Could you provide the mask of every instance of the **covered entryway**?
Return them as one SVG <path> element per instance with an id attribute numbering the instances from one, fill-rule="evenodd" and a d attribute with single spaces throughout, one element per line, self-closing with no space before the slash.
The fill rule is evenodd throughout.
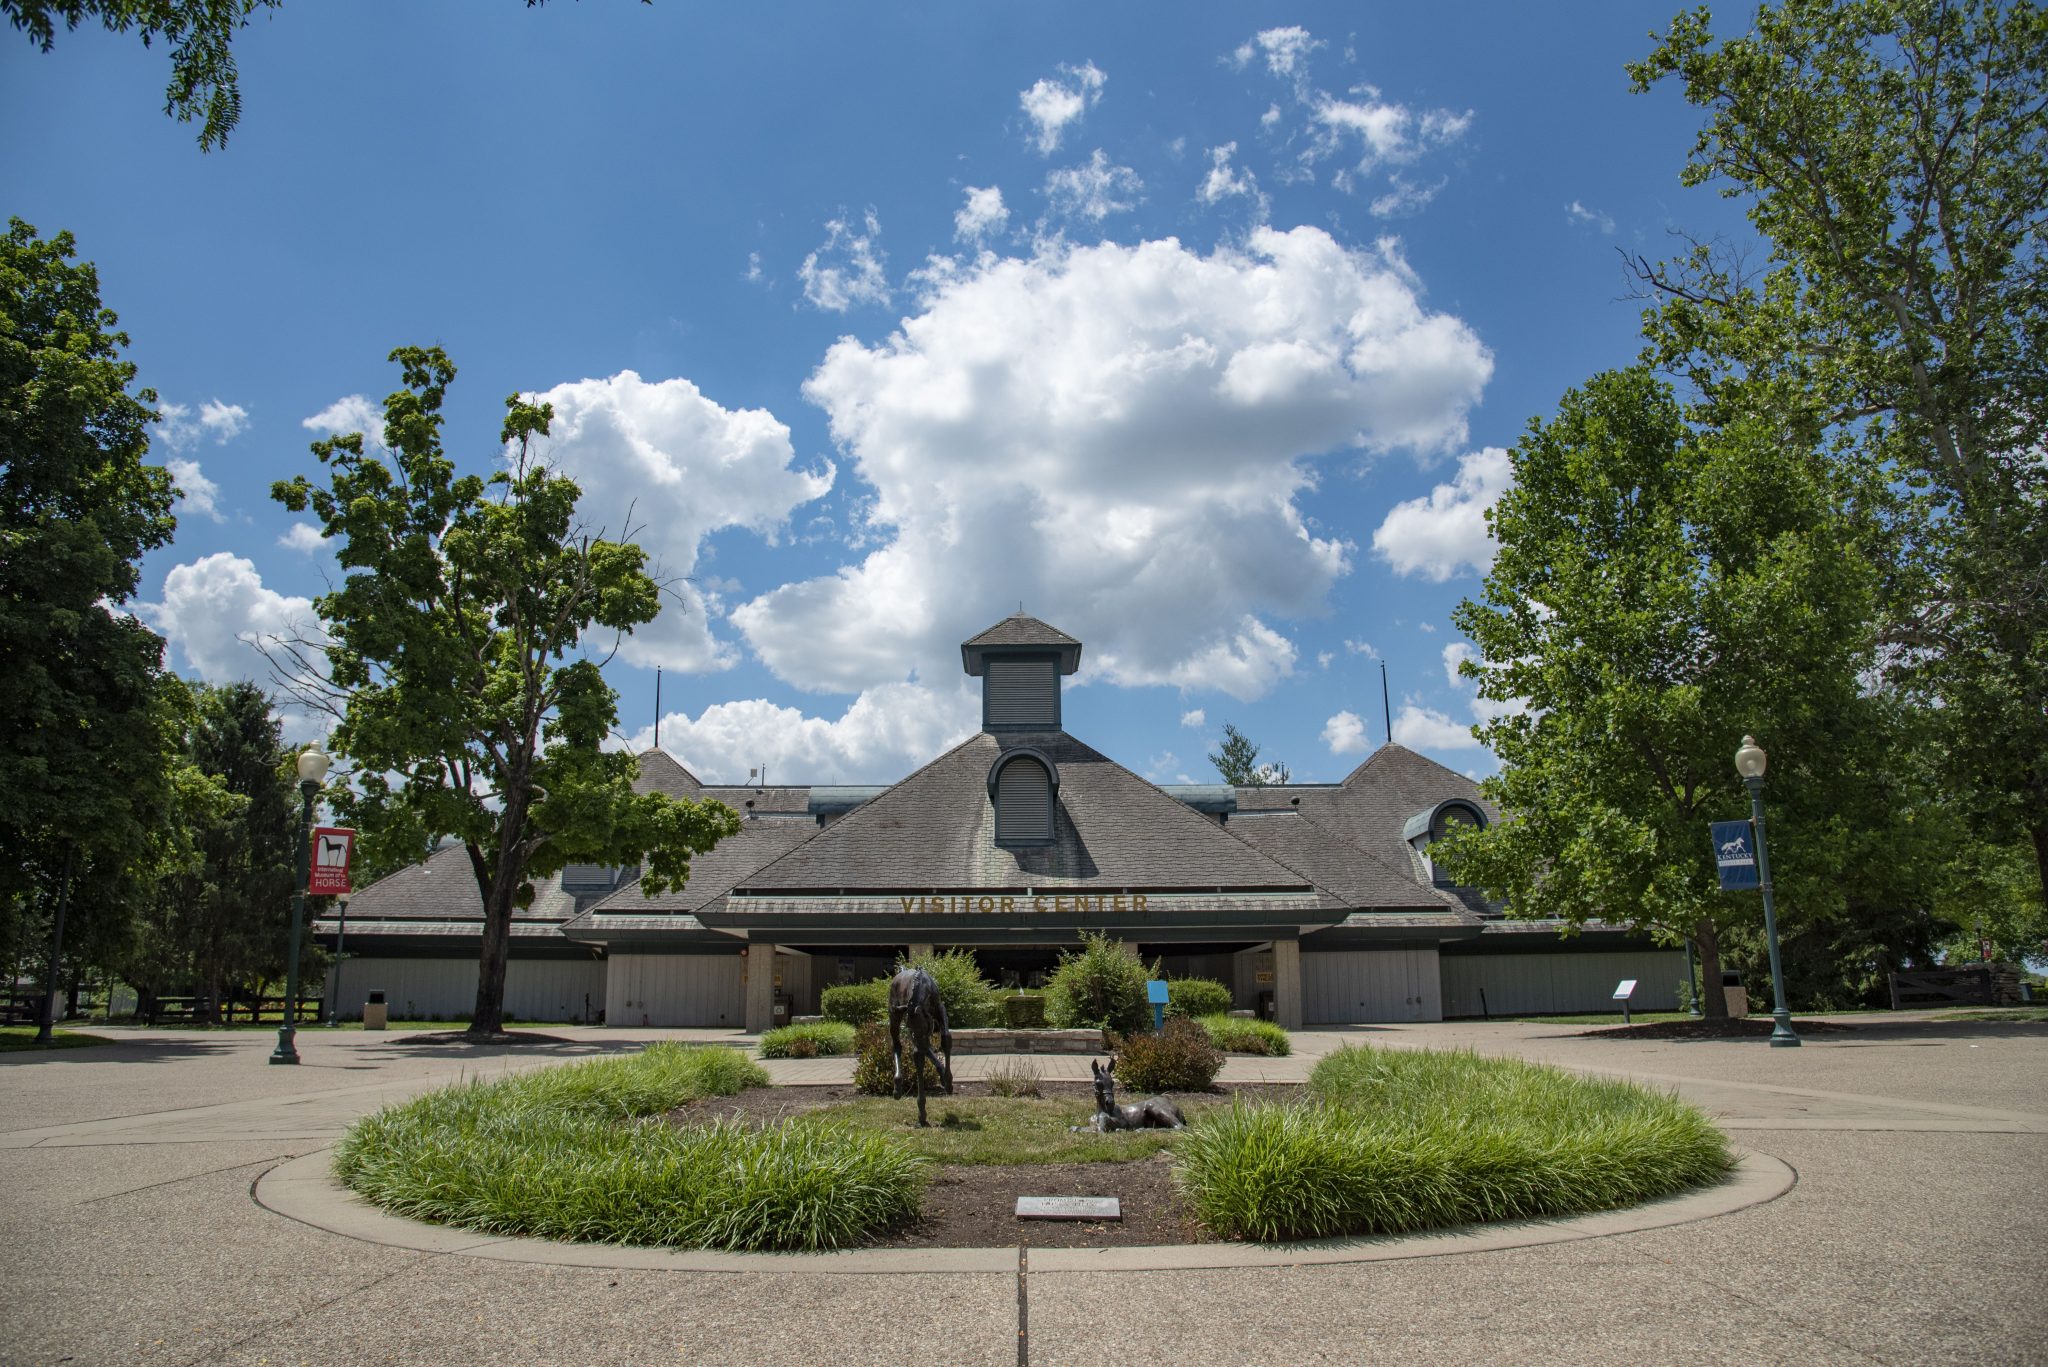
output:
<path id="1" fill-rule="evenodd" d="M 1434 946 L 1312 952 L 1305 945 L 1301 957 L 1304 1020 L 1309 1024 L 1436 1021 L 1442 1019 L 1438 956 Z"/>

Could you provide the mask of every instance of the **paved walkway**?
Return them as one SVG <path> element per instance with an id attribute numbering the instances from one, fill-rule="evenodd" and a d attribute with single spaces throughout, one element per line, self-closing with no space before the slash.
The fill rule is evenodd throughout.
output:
<path id="1" fill-rule="evenodd" d="M 1021 1334 L 1032 1362 L 1828 1362 L 2048 1362 L 2048 1283 L 2038 1242 L 2048 1206 L 2048 1027 L 1905 1019 L 1773 1052 L 1760 1042 L 1629 1043 L 1554 1026 L 1449 1024 L 1303 1033 L 1290 1060 L 1232 1059 L 1227 1076 L 1295 1081 L 1327 1051 L 1360 1040 L 1399 1047 L 1466 1047 L 1667 1085 L 1717 1113 L 1743 1147 L 1791 1168 L 1797 1183 L 1782 1197 L 1713 1219 L 1548 1245 L 1469 1251 L 1440 1239 L 1367 1262 L 1137 1271 L 1068 1257 L 987 1270 L 848 1276 L 793 1259 L 786 1270 L 731 1272 L 517 1262 L 450 1251 L 430 1238 L 402 1249 L 306 1225 L 260 1205 L 251 1189 L 283 1163 L 324 1149 L 350 1120 L 381 1104 L 455 1079 L 629 1048 L 653 1038 L 733 1039 L 710 1032 L 568 1030 L 571 1043 L 536 1052 L 405 1044 L 398 1036 L 305 1032 L 300 1069 L 266 1066 L 273 1036 L 256 1032 L 137 1032 L 106 1048 L 0 1056 L 0 1243 L 9 1253 L 0 1311 L 0 1363 L 835 1362 L 1017 1363 Z M 790 1083 L 844 1080 L 843 1059 L 773 1063 Z M 1085 1057 L 1038 1059 L 1046 1075 L 1086 1078 Z M 976 1076 L 998 1059 L 961 1056 L 961 1076 Z"/>

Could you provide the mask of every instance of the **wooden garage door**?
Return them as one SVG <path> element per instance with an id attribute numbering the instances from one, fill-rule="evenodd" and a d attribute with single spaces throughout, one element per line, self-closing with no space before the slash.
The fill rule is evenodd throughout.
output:
<path id="1" fill-rule="evenodd" d="M 1354 951 L 1303 952 L 1301 956 L 1305 1023 L 1312 1024 L 1430 1021 L 1441 1019 L 1437 953 L 1433 947 Z"/>
<path id="2" fill-rule="evenodd" d="M 744 1020 L 744 1001 L 741 980 L 742 959 L 737 955 L 614 955 L 609 959 L 606 994 L 608 1026 L 687 1027 L 742 1027 Z"/>

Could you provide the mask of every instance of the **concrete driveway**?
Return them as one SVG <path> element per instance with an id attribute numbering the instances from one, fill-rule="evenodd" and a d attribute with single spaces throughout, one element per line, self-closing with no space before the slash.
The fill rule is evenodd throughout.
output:
<path id="1" fill-rule="evenodd" d="M 366 1241 L 318 1228 L 259 1205 L 251 1188 L 285 1161 L 324 1149 L 350 1120 L 388 1101 L 459 1078 L 634 1047 L 654 1038 L 733 1039 L 713 1032 L 568 1030 L 571 1043 L 538 1053 L 428 1045 L 355 1032 L 301 1034 L 301 1067 L 266 1066 L 274 1035 L 256 1032 L 123 1032 L 112 1047 L 0 1056 L 0 1244 L 6 1255 L 0 1363 L 1011 1363 L 1152 1362 L 2048 1362 L 2048 1281 L 2040 1239 L 2048 1212 L 2048 1026 L 1864 1019 L 1853 1033 L 1819 1036 L 1795 1052 L 1747 1042 L 1646 1043 L 1582 1037 L 1573 1026 L 1446 1024 L 1303 1033 L 1293 1060 L 1232 1060 L 1234 1074 L 1297 1079 L 1324 1052 L 1358 1039 L 1404 1047 L 1466 1047 L 1647 1080 L 1713 1109 L 1739 1145 L 1789 1164 L 1797 1182 L 1777 1200 L 1693 1223 L 1529 1247 L 1445 1253 L 1440 1239 L 1376 1261 L 1152 1271 L 1094 1269 L 844 1273 L 792 1260 L 788 1270 L 725 1272 L 518 1262 Z M 776 1065 L 785 1082 L 843 1077 L 844 1060 Z M 963 1075 L 995 1061 L 960 1059 Z"/>

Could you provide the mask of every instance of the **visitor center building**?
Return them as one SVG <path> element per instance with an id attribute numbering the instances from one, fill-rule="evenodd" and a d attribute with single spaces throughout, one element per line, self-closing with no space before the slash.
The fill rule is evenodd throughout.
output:
<path id="1" fill-rule="evenodd" d="M 1499 817 L 1471 780 L 1398 745 L 1385 744 L 1340 783 L 1154 785 L 1063 729 L 1062 681 L 1078 669 L 1083 643 L 1021 613 L 962 643 L 962 667 L 982 684 L 982 725 L 976 734 L 891 786 L 706 785 L 659 748 L 640 755 L 639 786 L 678 798 L 722 800 L 742 816 L 741 832 L 693 861 L 686 886 L 649 898 L 633 870 L 574 865 L 541 883 L 514 921 L 505 1005 L 518 1019 L 759 1030 L 816 1010 L 824 987 L 882 976 L 906 951 L 969 949 L 993 982 L 1030 986 L 1088 931 L 1126 942 L 1172 977 L 1214 977 L 1232 988 L 1237 1004 L 1289 1027 L 1610 1010 L 1617 981 L 1637 979 L 1636 1009 L 1674 1009 L 1686 970 L 1683 953 L 1597 923 L 1570 937 L 1555 923 L 1515 920 L 1432 865 L 1430 845 L 1461 822 L 1483 826 Z M 474 1006 L 483 905 L 465 851 L 454 846 L 366 887 L 315 923 L 322 943 L 346 950 L 334 979 L 341 1015 L 357 1015 L 371 990 L 382 991 L 393 1018 L 456 1018 Z"/>

